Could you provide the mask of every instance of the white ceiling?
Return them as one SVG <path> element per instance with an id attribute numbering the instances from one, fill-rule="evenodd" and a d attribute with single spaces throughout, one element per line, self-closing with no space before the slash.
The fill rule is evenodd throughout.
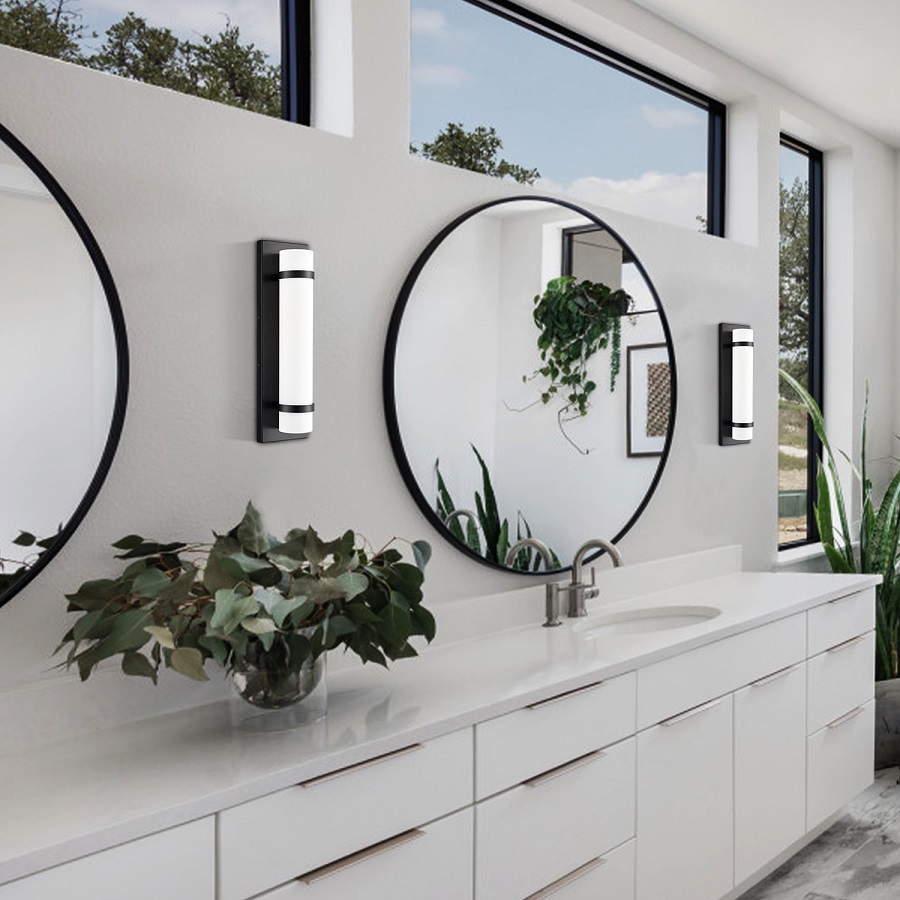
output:
<path id="1" fill-rule="evenodd" d="M 900 147 L 900 4 L 897 0 L 728 0 L 634 0 L 642 6 L 894 146 Z"/>

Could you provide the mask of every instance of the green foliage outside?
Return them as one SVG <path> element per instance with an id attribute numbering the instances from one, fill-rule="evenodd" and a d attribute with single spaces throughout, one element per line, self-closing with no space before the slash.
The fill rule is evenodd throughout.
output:
<path id="1" fill-rule="evenodd" d="M 216 36 L 202 35 L 197 42 L 181 39 L 168 28 L 149 26 L 145 19 L 131 12 L 101 35 L 86 30 L 81 15 L 69 0 L 0 0 L 0 43 L 118 75 L 135 80 L 276 117 L 281 116 L 281 71 L 279 65 L 270 63 L 266 54 L 249 43 L 242 43 L 239 27 L 228 21 Z M 92 52 L 86 48 L 99 40 L 99 44 Z"/>
<path id="2" fill-rule="evenodd" d="M 798 381 L 782 368 L 781 377 L 799 398 L 808 413 L 815 431 L 822 444 L 822 456 L 817 462 L 817 496 L 814 509 L 818 532 L 832 571 L 840 573 L 874 573 L 882 576 L 882 583 L 876 587 L 876 680 L 900 677 L 900 581 L 897 570 L 900 553 L 900 471 L 895 473 L 879 503 L 875 502 L 872 483 L 867 471 L 866 446 L 868 395 L 865 404 L 862 420 L 860 458 L 857 464 L 851 462 L 852 470 L 861 490 L 861 514 L 855 535 L 851 529 L 845 493 L 838 474 L 835 456 L 827 436 L 824 418 L 818 404 Z"/>
<path id="3" fill-rule="evenodd" d="M 424 142 L 420 149 L 411 144 L 410 149 L 412 153 L 434 161 L 501 178 L 507 176 L 522 184 L 532 185 L 541 174 L 536 168 L 528 169 L 496 156 L 502 148 L 502 142 L 494 127 L 478 126 L 469 132 L 459 123 L 448 123 L 432 142 Z"/>
<path id="4" fill-rule="evenodd" d="M 779 333 L 781 366 L 802 384 L 808 388 L 809 296 L 810 284 L 809 261 L 809 189 L 806 181 L 797 178 L 790 184 L 780 182 L 779 301 L 780 329 Z"/>
<path id="5" fill-rule="evenodd" d="M 401 553 L 390 545 L 375 552 L 362 544 L 352 530 L 331 541 L 323 541 L 312 527 L 291 529 L 282 540 L 269 534 L 253 505 L 249 503 L 241 522 L 210 544 L 164 543 L 133 534 L 114 543 L 128 565 L 118 576 L 87 581 L 68 597 L 68 611 L 79 614 L 57 651 L 69 646 L 65 666 L 75 665 L 84 681 L 102 660 L 120 655 L 123 673 L 156 680 L 163 665 L 195 680 L 209 680 L 204 665 L 209 659 L 231 671 L 243 658 L 268 656 L 286 671 L 299 671 L 303 664 L 340 645 L 354 652 L 363 661 L 387 666 L 387 660 L 418 655 L 408 640 L 416 634 L 431 642 L 435 633 L 434 617 L 422 606 L 424 569 L 432 551 L 424 540 L 411 543 L 415 565 L 404 562 Z M 298 631 L 313 628 L 311 637 Z"/>

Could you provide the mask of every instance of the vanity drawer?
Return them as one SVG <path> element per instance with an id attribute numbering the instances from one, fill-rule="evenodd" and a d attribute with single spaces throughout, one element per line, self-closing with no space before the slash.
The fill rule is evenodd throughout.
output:
<path id="1" fill-rule="evenodd" d="M 633 837 L 635 821 L 635 740 L 631 738 L 602 751 L 597 751 L 552 770 L 476 805 L 476 897 L 480 900 L 519 900 L 543 888 Z"/>
<path id="2" fill-rule="evenodd" d="M 260 900 L 344 900 L 363 897 L 370 900 L 471 900 L 473 888 L 473 810 L 469 808 L 425 826 L 408 831 L 333 863 L 304 874 L 288 884 L 264 895 Z"/>
<path id="3" fill-rule="evenodd" d="M 242 900 L 472 803 L 473 763 L 472 732 L 466 729 L 420 744 L 413 745 L 220 812 L 218 834 L 220 900 Z"/>
<path id="4" fill-rule="evenodd" d="M 475 726 L 476 762 L 476 799 L 482 799 L 573 759 L 634 734 L 636 701 L 636 674 L 631 672 L 550 698 Z"/>
<path id="5" fill-rule="evenodd" d="M 836 599 L 808 611 L 808 656 L 814 656 L 829 648 L 875 628 L 875 588 L 870 589 Z"/>
<path id="6" fill-rule="evenodd" d="M 808 672 L 807 733 L 812 734 L 843 714 L 863 704 L 874 697 L 874 663 L 875 641 L 874 632 L 870 631 L 835 646 L 809 659 Z"/>
<path id="7" fill-rule="evenodd" d="M 212 900 L 215 896 L 214 817 L 205 818 L 95 853 L 0 886 L 0 900 L 58 900 L 62 898 L 90 898 L 94 900 L 152 900 L 169 897 L 189 897 L 193 900 Z M 152 873 L 152 877 L 144 877 L 143 873 Z"/>
<path id="8" fill-rule="evenodd" d="M 543 889 L 529 896 L 526 900 L 544 900 L 551 897 L 555 900 L 634 900 L 634 840 L 632 839 L 601 857 L 596 858 Z"/>
<path id="9" fill-rule="evenodd" d="M 807 831 L 813 829 L 860 793 L 873 781 L 874 731 L 874 699 L 843 715 L 809 737 L 807 743 Z"/>
<path id="10" fill-rule="evenodd" d="M 774 672 L 787 668 L 804 659 L 806 654 L 806 613 L 800 613 L 709 644 L 645 667 L 638 671 L 638 729 L 642 730 L 686 710 L 700 705 L 716 697 L 732 692 Z"/>

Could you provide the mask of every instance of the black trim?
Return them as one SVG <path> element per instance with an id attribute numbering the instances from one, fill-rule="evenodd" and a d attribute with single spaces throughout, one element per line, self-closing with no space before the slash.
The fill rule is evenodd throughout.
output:
<path id="1" fill-rule="evenodd" d="M 500 204 L 521 201 L 550 203 L 575 211 L 611 234 L 630 256 L 646 282 L 657 307 L 669 352 L 671 377 L 671 401 L 669 427 L 656 471 L 644 497 L 626 523 L 612 539 L 612 543 L 617 543 L 634 525 L 646 507 L 658 485 L 667 461 L 672 441 L 677 403 L 677 372 L 673 340 L 666 316 L 655 288 L 644 268 L 629 246 L 616 231 L 592 213 L 571 202 L 555 198 L 520 195 L 479 204 L 458 216 L 440 230 L 417 258 L 402 285 L 391 317 L 386 338 L 382 378 L 384 408 L 390 443 L 403 479 L 414 500 L 426 518 L 438 532 L 457 549 L 473 559 L 492 568 L 510 572 L 509 568 L 486 559 L 455 539 L 441 520 L 417 483 L 405 453 L 399 427 L 394 382 L 394 373 L 398 340 L 403 316 L 416 282 L 428 261 L 446 237 L 467 220 L 479 213 Z M 546 571 L 536 572 L 520 572 L 515 574 L 546 575 Z M 602 555 L 604 551 L 598 551 L 585 561 L 590 561 Z M 564 573 L 572 567 L 565 566 L 555 571 Z"/>
<path id="2" fill-rule="evenodd" d="M 311 125 L 312 87 L 312 0 L 281 0 L 282 62 L 282 119 L 305 125 Z"/>
<path id="3" fill-rule="evenodd" d="M 297 278 L 314 279 L 315 276 L 313 271 L 307 270 L 283 270 L 278 273 L 278 279 L 292 279 Z"/>
<path id="4" fill-rule="evenodd" d="M 824 157 L 822 151 L 784 133 L 780 135 L 780 145 L 807 157 L 809 190 L 809 283 L 808 382 L 807 389 L 824 413 L 824 301 Z M 819 542 L 820 537 L 815 516 L 815 508 L 817 497 L 817 461 L 822 455 L 822 446 L 810 420 L 807 425 L 807 445 L 808 449 L 806 505 L 807 538 L 778 545 L 780 550 Z"/>
<path id="5" fill-rule="evenodd" d="M 550 19 L 507 0 L 465 0 L 465 2 L 489 12 L 583 54 L 706 111 L 709 117 L 707 159 L 707 232 L 714 236 L 725 237 L 726 105 L 681 82 Z"/>
<path id="6" fill-rule="evenodd" d="M 278 404 L 278 411 L 288 413 L 309 413 L 314 412 L 315 405 L 313 404 L 296 405 Z"/>
<path id="7" fill-rule="evenodd" d="M 105 258 L 89 227 L 70 198 L 56 180 L 31 151 L 4 126 L 0 124 L 0 138 L 38 177 L 61 208 L 79 236 L 96 270 L 107 300 L 116 349 L 116 372 L 117 384 L 108 437 L 96 469 L 83 497 L 51 546 L 44 551 L 37 562 L 0 597 L 0 606 L 4 605 L 41 573 L 75 532 L 98 495 L 109 471 L 119 443 L 124 425 L 129 384 L 129 356 L 126 325 L 117 289 Z"/>

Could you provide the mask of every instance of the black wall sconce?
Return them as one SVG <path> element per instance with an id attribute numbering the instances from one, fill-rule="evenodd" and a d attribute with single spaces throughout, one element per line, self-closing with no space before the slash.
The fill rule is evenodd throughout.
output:
<path id="1" fill-rule="evenodd" d="M 258 386 L 257 409 L 257 442 L 268 442 L 307 438 L 313 428 L 313 297 L 314 271 L 313 252 L 307 244 L 260 239 L 257 243 Z"/>
<path id="2" fill-rule="evenodd" d="M 719 444 L 723 446 L 749 443 L 753 435 L 753 331 L 749 325 L 727 323 L 719 323 Z"/>

